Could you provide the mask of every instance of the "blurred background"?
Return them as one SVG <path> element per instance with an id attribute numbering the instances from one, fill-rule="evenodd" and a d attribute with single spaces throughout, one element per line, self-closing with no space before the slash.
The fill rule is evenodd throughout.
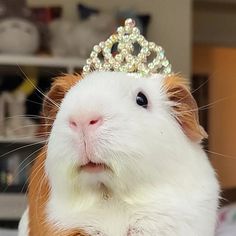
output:
<path id="1" fill-rule="evenodd" d="M 46 92 L 49 88 L 53 77 L 65 73 L 73 73 L 80 72 L 93 46 L 100 41 L 104 40 L 115 31 L 117 26 L 123 24 L 125 19 L 130 17 L 134 19 L 142 34 L 146 36 L 149 41 L 153 41 L 164 48 L 175 72 L 179 72 L 190 80 L 193 94 L 199 105 L 201 123 L 209 134 L 209 140 L 204 142 L 204 146 L 215 169 L 221 184 L 224 198 L 222 205 L 229 205 L 219 211 L 219 222 L 216 235 L 236 235 L 236 208 L 234 204 L 236 200 L 236 63 L 236 0 L 131 0 L 127 1 L 95 0 L 0 0 L 0 228 L 0 235 L 16 235 L 16 231 L 9 230 L 17 227 L 18 221 L 26 205 L 25 193 L 27 185 L 28 173 L 38 149 L 42 147 L 45 138 L 42 132 L 40 112 L 43 97 L 42 93 Z"/>

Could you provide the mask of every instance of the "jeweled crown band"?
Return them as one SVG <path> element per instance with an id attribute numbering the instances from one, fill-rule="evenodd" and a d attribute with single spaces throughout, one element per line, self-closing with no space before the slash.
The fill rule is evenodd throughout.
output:
<path id="1" fill-rule="evenodd" d="M 171 73 L 171 66 L 168 60 L 166 59 L 163 48 L 159 46 L 152 42 L 148 42 L 140 33 L 139 29 L 135 25 L 135 21 L 131 19 L 126 19 L 124 27 L 118 27 L 117 32 L 109 37 L 105 42 L 100 42 L 99 45 L 95 45 L 89 59 L 87 59 L 86 64 L 83 68 L 83 75 L 87 74 L 93 71 L 120 71 L 130 73 L 137 73 L 143 76 L 146 76 L 155 73 L 167 74 L 167 75 Z M 138 45 L 140 50 L 137 54 L 134 53 L 135 45 Z M 114 52 L 114 46 L 116 47 Z"/>

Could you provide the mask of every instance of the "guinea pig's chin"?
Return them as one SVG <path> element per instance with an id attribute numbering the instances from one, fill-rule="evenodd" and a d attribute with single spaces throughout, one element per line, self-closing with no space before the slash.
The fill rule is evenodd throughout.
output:
<path id="1" fill-rule="evenodd" d="M 112 185 L 112 181 L 113 177 L 112 178 L 112 173 L 108 171 L 101 171 L 94 173 L 90 173 L 85 171 L 81 171 L 78 176 L 78 187 L 81 188 L 85 189 L 86 188 L 92 188 L 92 189 L 96 188 L 100 188 L 101 186 L 105 186 L 109 189 Z"/>

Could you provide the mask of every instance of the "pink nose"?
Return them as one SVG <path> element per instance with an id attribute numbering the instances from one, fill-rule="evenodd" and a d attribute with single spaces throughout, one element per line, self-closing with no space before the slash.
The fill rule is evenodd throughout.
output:
<path id="1" fill-rule="evenodd" d="M 97 117 L 92 119 L 91 119 L 85 122 L 81 122 L 78 120 L 80 119 L 72 118 L 69 120 L 69 124 L 72 129 L 77 130 L 82 128 L 82 129 L 86 128 L 84 129 L 91 127 L 92 129 L 92 127 L 96 128 L 100 126 L 101 125 L 103 120 L 102 117 Z"/>

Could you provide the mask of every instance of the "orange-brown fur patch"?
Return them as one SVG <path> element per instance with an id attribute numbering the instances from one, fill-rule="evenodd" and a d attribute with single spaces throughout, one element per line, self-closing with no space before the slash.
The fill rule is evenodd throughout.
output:
<path id="1" fill-rule="evenodd" d="M 81 230 L 77 229 L 67 230 L 63 230 L 58 228 L 51 223 L 47 221 L 47 218 L 45 210 L 46 204 L 47 204 L 50 192 L 50 188 L 48 180 L 45 174 L 44 166 L 46 157 L 46 146 L 43 151 L 39 154 L 33 167 L 31 172 L 28 193 L 29 215 L 29 236 L 89 236 Z"/>
<path id="2" fill-rule="evenodd" d="M 50 186 L 44 168 L 46 157 L 47 146 L 45 146 L 43 150 L 37 157 L 35 162 L 32 168 L 29 180 L 28 196 L 29 212 L 29 236 L 89 236 L 85 233 L 79 229 L 64 230 L 60 229 L 51 223 L 47 221 L 45 209 L 50 193 Z M 55 80 L 44 102 L 43 109 L 43 116 L 48 117 L 43 121 L 51 126 L 45 126 L 44 132 L 50 132 L 52 123 L 55 118 L 59 106 L 67 91 L 77 82 L 82 78 L 78 75 L 79 76 L 69 75 L 65 75 L 67 76 L 60 77 Z M 55 102 L 58 106 L 54 105 Z"/>
<path id="3" fill-rule="evenodd" d="M 175 102 L 175 104 L 173 107 L 175 116 L 182 128 L 185 133 L 192 141 L 196 142 L 200 142 L 202 139 L 207 138 L 207 135 L 203 128 L 200 126 L 199 122 L 198 111 L 198 107 L 196 102 L 192 96 L 190 92 L 190 90 L 186 80 L 181 77 L 176 75 L 168 76 L 165 80 L 165 84 L 164 86 L 168 96 L 169 100 Z"/>
<path id="4" fill-rule="evenodd" d="M 64 76 L 58 77 L 55 79 L 49 92 L 45 98 L 43 103 L 42 116 L 44 117 L 42 121 L 42 125 L 40 130 L 38 133 L 39 136 L 43 136 L 43 135 L 47 136 L 51 129 L 52 124 L 55 118 L 59 108 L 61 102 L 65 95 L 69 90 L 72 86 L 74 86 L 80 79 L 81 81 L 81 76 L 79 75 L 66 75 Z"/>

